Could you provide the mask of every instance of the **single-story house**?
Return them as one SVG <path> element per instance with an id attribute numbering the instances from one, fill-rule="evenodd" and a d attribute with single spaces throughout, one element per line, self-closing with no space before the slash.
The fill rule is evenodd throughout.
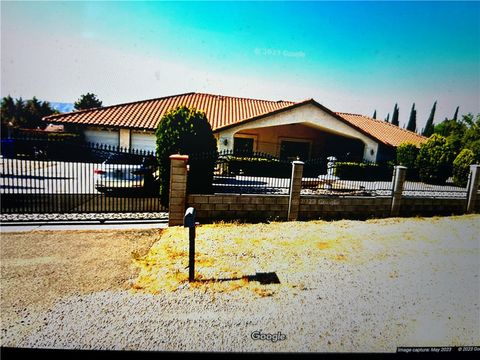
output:
<path id="1" fill-rule="evenodd" d="M 349 157 L 353 160 L 384 161 L 393 158 L 395 147 L 404 142 L 411 142 L 418 146 L 426 141 L 425 137 L 383 121 L 356 114 L 334 112 L 312 99 L 299 102 L 283 101 L 270 101 L 191 92 L 183 94 L 55 115 L 47 116 L 43 120 L 50 123 L 65 125 L 66 130 L 82 132 L 86 141 L 143 150 L 154 151 L 156 146 L 154 133 L 163 115 L 168 111 L 180 105 L 185 105 L 205 112 L 218 142 L 218 150 L 229 150 L 244 149 L 266 153 L 286 159 L 298 158 L 305 160 L 329 156 Z"/>

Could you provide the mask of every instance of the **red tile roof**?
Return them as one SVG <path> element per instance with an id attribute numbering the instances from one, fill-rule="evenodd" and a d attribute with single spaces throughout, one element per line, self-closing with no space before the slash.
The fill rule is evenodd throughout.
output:
<path id="1" fill-rule="evenodd" d="M 396 146 L 403 142 L 408 141 L 418 145 L 427 139 L 417 134 L 397 127 L 386 122 L 372 119 L 361 115 L 342 113 L 334 113 L 312 99 L 301 102 L 281 101 L 272 101 L 197 93 L 192 93 L 183 94 L 91 109 L 62 114 L 47 116 L 42 120 L 55 123 L 73 123 L 77 124 L 155 130 L 161 118 L 166 112 L 179 106 L 184 105 L 204 111 L 214 131 L 222 128 L 234 126 L 240 123 L 250 121 L 309 103 L 314 104 L 338 119 L 347 123 L 366 135 L 387 145 Z"/>
<path id="2" fill-rule="evenodd" d="M 406 130 L 387 122 L 370 118 L 364 115 L 345 113 L 336 113 L 353 125 L 376 138 L 382 143 L 393 146 L 397 146 L 404 142 L 409 142 L 418 146 L 427 140 L 427 138 L 411 131 Z"/>
<path id="3" fill-rule="evenodd" d="M 269 101 L 226 96 L 197 93 L 188 93 L 184 94 L 117 105 L 44 117 L 45 121 L 60 123 L 71 123 L 133 128 L 155 130 L 161 118 L 167 111 L 183 105 L 205 111 L 207 118 L 210 122 L 213 130 L 281 109 L 295 103 L 287 101 Z"/>

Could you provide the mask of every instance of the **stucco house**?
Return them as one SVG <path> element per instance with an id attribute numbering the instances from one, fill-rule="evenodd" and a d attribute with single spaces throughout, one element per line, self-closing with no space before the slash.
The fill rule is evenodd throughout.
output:
<path id="1" fill-rule="evenodd" d="M 303 160 L 334 155 L 343 158 L 348 155 L 352 160 L 383 161 L 393 158 L 395 147 L 404 142 L 411 142 L 418 146 L 426 141 L 425 137 L 398 127 L 383 121 L 372 119 L 362 115 L 334 112 L 312 99 L 299 102 L 283 101 L 270 101 L 191 92 L 188 93 L 56 115 L 48 116 L 42 120 L 54 124 L 62 124 L 70 131 L 81 131 L 87 141 L 134 149 L 155 150 L 155 137 L 154 133 L 161 118 L 167 111 L 183 104 L 205 112 L 218 142 L 218 150 L 230 150 L 243 149 L 267 153 L 284 159 L 299 158 Z"/>

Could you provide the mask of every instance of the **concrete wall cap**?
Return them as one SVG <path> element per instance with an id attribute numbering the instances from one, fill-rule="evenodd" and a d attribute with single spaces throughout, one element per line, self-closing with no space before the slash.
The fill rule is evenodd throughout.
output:
<path id="1" fill-rule="evenodd" d="M 188 155 L 173 154 L 172 156 L 171 154 L 169 158 L 172 160 L 179 160 L 188 161 L 189 157 Z"/>

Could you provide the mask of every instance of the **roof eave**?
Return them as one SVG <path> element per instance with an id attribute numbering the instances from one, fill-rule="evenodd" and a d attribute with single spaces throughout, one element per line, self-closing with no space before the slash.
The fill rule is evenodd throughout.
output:
<path id="1" fill-rule="evenodd" d="M 297 103 L 295 103 L 291 105 L 262 114 L 249 118 L 245 119 L 235 123 L 219 127 L 213 130 L 214 134 L 215 133 L 241 125 L 264 118 L 270 116 L 274 115 L 278 113 L 292 109 L 305 104 L 306 103 L 311 101 L 314 99 L 310 99 Z"/>
<path id="2" fill-rule="evenodd" d="M 289 106 L 250 118 L 241 121 L 236 123 L 227 125 L 222 127 L 217 128 L 212 132 L 217 133 L 241 125 L 264 118 L 270 116 L 302 106 L 309 104 L 311 104 L 319 108 L 335 118 L 340 121 L 353 128 L 361 133 L 366 136 L 377 142 L 390 147 L 396 147 L 393 145 L 385 142 L 379 139 L 353 124 L 331 110 L 322 105 L 313 99 L 308 99 L 301 102 L 296 103 Z"/>
<path id="3" fill-rule="evenodd" d="M 42 121 L 46 121 L 55 118 L 73 115 L 101 110 L 127 105 L 135 104 L 145 102 L 166 99 L 173 97 L 184 96 L 188 95 L 195 94 L 195 92 L 188 92 L 186 93 L 172 95 L 156 98 L 147 99 L 118 104 L 99 107 L 93 108 L 74 111 L 66 113 L 49 115 L 42 118 Z"/>

